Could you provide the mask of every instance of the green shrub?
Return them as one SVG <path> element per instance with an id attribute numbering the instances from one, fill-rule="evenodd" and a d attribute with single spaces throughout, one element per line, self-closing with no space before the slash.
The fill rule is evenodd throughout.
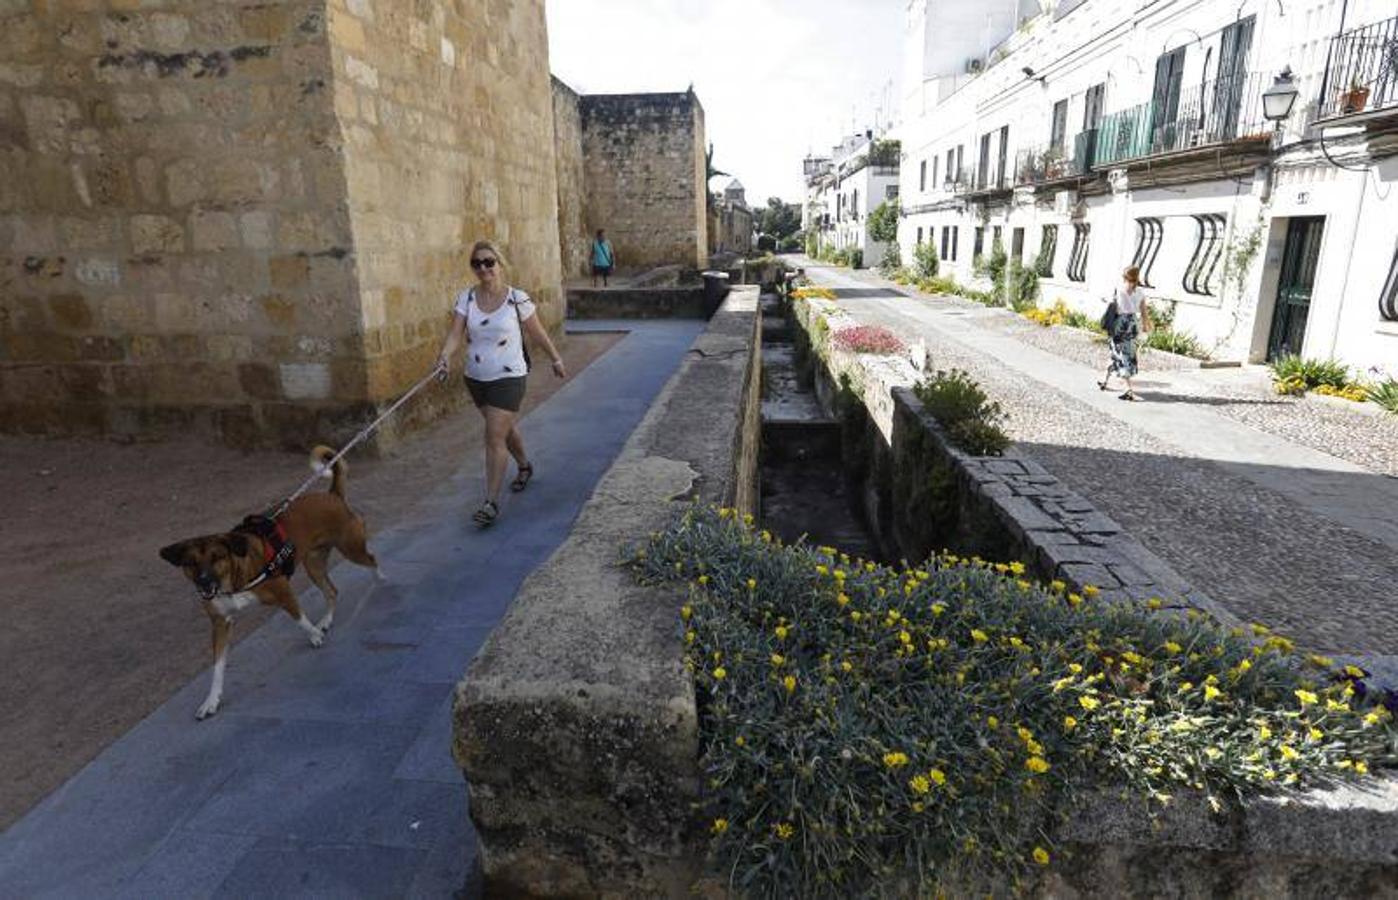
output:
<path id="1" fill-rule="evenodd" d="M 889 243 L 897 241 L 897 231 L 900 214 L 900 202 L 898 198 L 882 201 L 869 215 L 867 225 L 868 236 L 873 240 L 882 243 Z"/>
<path id="2" fill-rule="evenodd" d="M 964 371 L 953 369 L 949 371 L 939 371 L 914 387 L 914 392 L 927 410 L 942 426 L 953 443 L 966 452 L 976 456 L 1001 455 L 1011 441 L 999 424 L 1007 417 L 998 403 L 990 401 L 982 388 Z"/>
<path id="3" fill-rule="evenodd" d="M 917 283 L 917 287 L 923 292 L 937 294 L 956 294 L 961 291 L 961 287 L 952 277 L 934 277 L 920 279 Z"/>
<path id="4" fill-rule="evenodd" d="M 939 267 L 939 260 L 934 242 L 929 241 L 915 245 L 913 271 L 918 279 L 925 279 L 934 278 L 938 275 Z"/>
<path id="5" fill-rule="evenodd" d="M 805 235 L 805 255 L 813 259 L 819 258 L 820 247 L 819 236 L 815 233 L 810 233 Z"/>
<path id="6" fill-rule="evenodd" d="M 992 293 L 995 305 L 1003 303 L 1006 297 L 1006 277 L 1008 262 L 1008 257 L 1001 239 L 997 237 L 992 240 L 991 250 L 985 262 L 985 270 L 993 285 Z"/>
<path id="7" fill-rule="evenodd" d="M 1367 388 L 1367 399 L 1391 413 L 1398 414 L 1398 379 L 1390 377 L 1380 382 L 1376 382 Z"/>
<path id="8" fill-rule="evenodd" d="M 863 252 L 862 248 L 852 248 L 848 251 L 847 258 L 848 265 L 852 268 L 857 269 L 863 268 Z"/>
<path id="9" fill-rule="evenodd" d="M 779 252 L 788 253 L 800 251 L 803 246 L 803 241 L 798 235 L 790 235 L 780 239 L 778 246 Z"/>
<path id="10" fill-rule="evenodd" d="M 1007 277 L 1007 291 L 1009 304 L 1017 312 L 1024 312 L 1036 307 L 1039 296 L 1039 277 L 1034 268 L 1023 266 L 1017 261 L 1011 261 Z"/>
<path id="11" fill-rule="evenodd" d="M 1165 327 L 1155 327 L 1144 336 L 1144 346 L 1150 348 L 1199 359 L 1207 359 L 1207 354 L 1197 340 L 1190 333 Z"/>
<path id="12" fill-rule="evenodd" d="M 1216 809 L 1283 785 L 1300 786 L 1398 764 L 1398 734 L 1387 711 L 1356 695 L 1352 676 L 1303 665 L 1284 638 L 1225 631 L 1202 616 L 1152 612 L 1152 604 L 1107 603 L 1058 584 L 1036 589 L 1019 563 L 993 564 L 943 554 L 914 569 L 874 565 L 827 548 L 783 545 L 732 512 L 694 506 L 630 557 L 632 570 L 644 584 L 684 584 L 690 593 L 679 623 L 698 701 L 704 822 L 710 832 L 714 874 L 737 895 L 818 897 L 966 895 L 978 877 L 1006 896 L 1047 866 L 1067 865 L 1052 840 L 1055 824 L 1074 799 L 1103 788 L 1164 805 L 1176 791 L 1202 789 Z"/>
<path id="13" fill-rule="evenodd" d="M 1298 355 L 1293 354 L 1278 358 L 1269 364 L 1273 379 L 1279 382 L 1289 380 L 1301 380 L 1309 390 L 1323 384 L 1338 388 L 1346 386 L 1350 380 L 1348 368 L 1342 363 L 1333 359 L 1326 360 L 1304 359 Z"/>
<path id="14" fill-rule="evenodd" d="M 878 266 L 880 273 L 885 277 L 891 278 L 902 268 L 901 251 L 899 244 L 895 241 L 888 244 Z"/>
<path id="15" fill-rule="evenodd" d="M 1104 331 L 1100 324 L 1100 320 L 1076 309 L 1068 309 L 1064 316 L 1063 324 L 1100 333 Z"/>

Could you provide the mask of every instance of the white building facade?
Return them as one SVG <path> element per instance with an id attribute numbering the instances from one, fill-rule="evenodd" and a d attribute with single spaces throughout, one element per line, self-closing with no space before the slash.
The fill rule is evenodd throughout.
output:
<path id="1" fill-rule="evenodd" d="M 919 241 L 934 241 L 945 272 L 969 281 L 975 258 L 999 240 L 1010 259 L 1039 270 L 1041 306 L 1060 298 L 1095 316 L 1127 265 L 1139 265 L 1153 309 L 1173 309 L 1176 329 L 1191 332 L 1216 359 L 1260 362 L 1287 353 L 1342 360 L 1355 368 L 1398 373 L 1398 54 L 1398 5 L 1392 0 L 1249 0 L 1228 4 L 1199 0 L 1061 0 L 1051 13 L 1020 1 L 1016 19 L 994 20 L 973 0 L 908 0 L 900 239 L 905 260 Z M 1265 117 L 1263 96 L 1289 68 L 1297 93 L 1289 115 L 1279 124 Z"/>
<path id="2" fill-rule="evenodd" d="M 803 206 L 803 228 L 808 235 L 816 233 L 819 245 L 839 250 L 861 250 L 864 267 L 876 266 L 882 259 L 886 245 L 871 238 L 868 231 L 869 214 L 882 203 L 897 198 L 900 190 L 898 145 L 894 142 L 882 140 L 869 131 L 849 138 L 834 148 L 830 157 L 808 158 L 805 162 L 806 200 Z"/>

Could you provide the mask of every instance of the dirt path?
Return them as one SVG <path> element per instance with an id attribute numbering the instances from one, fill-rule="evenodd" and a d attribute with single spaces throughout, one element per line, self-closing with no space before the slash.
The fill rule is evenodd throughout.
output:
<path id="1" fill-rule="evenodd" d="M 220 530 L 275 501 L 297 485 L 307 472 L 305 454 L 276 452 L 245 453 L 192 442 L 124 446 L 98 441 L 50 441 L 0 437 L 0 493 L 6 514 L 0 517 L 0 616 L 0 828 L 6 827 L 209 664 L 208 624 L 182 577 L 156 556 L 159 547 L 179 538 Z M 395 455 L 386 459 L 350 458 L 349 498 L 374 531 L 386 529 L 480 448 L 480 419 L 463 411 L 410 436 Z M 621 334 L 570 334 L 562 349 L 570 371 L 576 373 L 615 344 Z M 560 383 L 540 367 L 531 376 L 525 411 L 552 395 Z M 234 640 L 244 637 L 268 616 L 265 612 L 239 618 Z M 298 571 L 298 591 L 310 587 Z"/>

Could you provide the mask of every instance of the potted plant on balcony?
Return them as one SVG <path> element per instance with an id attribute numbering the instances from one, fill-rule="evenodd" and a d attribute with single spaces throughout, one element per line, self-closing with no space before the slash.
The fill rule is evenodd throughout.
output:
<path id="1" fill-rule="evenodd" d="M 1365 108 L 1370 94 L 1370 88 L 1359 81 L 1357 75 L 1352 77 L 1347 87 L 1340 92 L 1340 110 L 1342 114 L 1352 114 L 1360 112 Z"/>

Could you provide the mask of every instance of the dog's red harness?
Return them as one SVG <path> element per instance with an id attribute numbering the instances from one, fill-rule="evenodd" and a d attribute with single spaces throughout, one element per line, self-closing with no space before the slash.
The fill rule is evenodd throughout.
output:
<path id="1" fill-rule="evenodd" d="M 273 577 L 289 577 L 295 572 L 295 544 L 288 539 L 283 525 L 276 519 L 261 515 L 250 515 L 239 525 L 232 530 L 253 535 L 261 540 L 264 548 L 264 566 L 256 577 L 240 590 L 248 590 Z"/>

